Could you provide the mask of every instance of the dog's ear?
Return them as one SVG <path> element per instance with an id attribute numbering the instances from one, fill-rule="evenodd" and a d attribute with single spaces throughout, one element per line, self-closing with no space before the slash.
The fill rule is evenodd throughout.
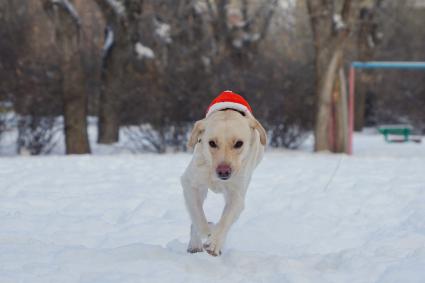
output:
<path id="1" fill-rule="evenodd" d="M 193 128 L 188 142 L 187 145 L 190 148 L 194 148 L 194 147 L 198 141 L 199 137 L 205 129 L 205 124 L 204 120 L 200 120 L 196 122 Z"/>
<path id="2" fill-rule="evenodd" d="M 266 131 L 263 127 L 258 120 L 256 120 L 253 116 L 249 115 L 249 117 L 248 117 L 250 121 L 250 127 L 258 131 L 260 135 L 260 140 L 261 144 L 265 146 L 267 142 L 267 135 Z"/>

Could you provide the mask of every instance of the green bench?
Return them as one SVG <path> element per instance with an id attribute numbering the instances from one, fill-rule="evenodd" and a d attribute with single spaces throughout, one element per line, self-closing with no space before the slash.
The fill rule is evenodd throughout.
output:
<path id="1" fill-rule="evenodd" d="M 409 125 L 383 125 L 378 128 L 378 131 L 382 134 L 383 134 L 386 142 L 406 142 L 410 141 L 419 142 L 422 140 L 419 136 L 412 136 L 412 134 L 413 128 Z"/>

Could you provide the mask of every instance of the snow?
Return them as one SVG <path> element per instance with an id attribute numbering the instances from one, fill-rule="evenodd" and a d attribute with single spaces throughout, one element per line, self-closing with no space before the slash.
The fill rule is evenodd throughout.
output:
<path id="1" fill-rule="evenodd" d="M 233 46 L 237 48 L 241 48 L 243 45 L 243 40 L 238 38 L 239 39 L 234 39 L 232 42 Z"/>
<path id="2" fill-rule="evenodd" d="M 105 36 L 105 38 L 104 45 L 102 49 L 104 56 L 108 53 L 114 43 L 114 33 L 112 28 L 108 26 L 106 29 Z"/>
<path id="3" fill-rule="evenodd" d="M 203 55 L 205 56 L 201 56 L 201 60 L 205 67 L 207 67 L 207 68 L 211 66 L 211 59 L 207 56 Z"/>
<path id="4" fill-rule="evenodd" d="M 170 25 L 163 22 L 158 21 L 160 20 L 155 20 L 155 33 L 166 43 L 170 43 L 172 42 L 171 33 L 171 29 Z"/>
<path id="5" fill-rule="evenodd" d="M 206 2 L 211 0 L 206 0 L 204 1 L 195 1 L 193 4 L 193 6 L 197 14 L 202 14 L 208 11 L 208 2 Z"/>
<path id="6" fill-rule="evenodd" d="M 336 29 L 338 30 L 342 29 L 346 27 L 346 25 L 343 20 L 340 14 L 334 14 L 333 17 L 333 21 Z"/>
<path id="7" fill-rule="evenodd" d="M 381 136 L 370 133 L 356 135 L 354 146 L 355 156 L 309 153 L 311 140 L 307 141 L 302 151 L 269 150 L 254 175 L 248 193 L 245 210 L 230 232 L 221 257 L 214 258 L 205 253 L 187 254 L 185 250 L 189 237 L 189 220 L 185 208 L 178 178 L 191 158 L 190 154 L 142 155 L 117 154 L 113 155 L 21 157 L 2 157 L 0 161 L 0 282 L 233 282 L 353 282 L 372 283 L 425 282 L 425 146 L 421 144 L 385 144 Z M 221 195 L 210 194 L 205 205 L 206 213 L 209 219 L 216 222 L 223 206 Z"/>
<path id="8" fill-rule="evenodd" d="M 373 48 L 375 48 L 375 42 L 373 36 L 369 34 L 367 37 L 367 39 L 368 47 Z"/>
<path id="9" fill-rule="evenodd" d="M 124 16 L 124 15 L 126 12 L 125 7 L 122 2 L 121 2 L 118 0 L 106 0 L 107 2 L 113 10 L 118 16 Z"/>
<path id="10" fill-rule="evenodd" d="M 153 50 L 139 42 L 137 42 L 135 46 L 135 49 L 138 59 L 142 59 L 145 58 L 151 59 L 155 58 L 155 54 L 154 54 Z"/>

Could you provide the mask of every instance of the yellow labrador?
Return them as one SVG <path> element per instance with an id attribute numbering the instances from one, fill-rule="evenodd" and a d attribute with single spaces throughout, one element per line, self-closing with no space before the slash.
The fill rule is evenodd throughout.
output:
<path id="1" fill-rule="evenodd" d="M 266 132 L 259 122 L 254 118 L 250 111 L 242 112 L 237 109 L 226 109 L 212 112 L 204 119 L 196 122 L 187 145 L 194 148 L 193 158 L 181 178 L 186 205 L 192 222 L 191 229 L 191 237 L 187 251 L 191 253 L 200 252 L 204 249 L 211 255 L 215 256 L 220 255 L 226 236 L 231 226 L 239 216 L 243 209 L 245 196 L 253 171 L 262 159 L 266 142 Z M 223 193 L 225 201 L 225 206 L 220 219 L 216 225 L 211 225 L 207 220 L 203 208 L 203 204 L 209 188 L 216 193 Z"/>

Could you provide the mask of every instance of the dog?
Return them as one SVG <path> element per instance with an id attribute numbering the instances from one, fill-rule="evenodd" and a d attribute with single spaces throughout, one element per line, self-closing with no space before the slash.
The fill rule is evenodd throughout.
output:
<path id="1" fill-rule="evenodd" d="M 191 221 L 191 236 L 187 251 L 191 253 L 196 253 L 204 250 L 213 256 L 221 255 L 222 248 L 231 226 L 237 219 L 244 208 L 245 197 L 253 171 L 262 159 L 267 141 L 266 131 L 260 123 L 254 118 L 251 108 L 244 98 L 232 91 L 224 91 L 210 105 L 205 118 L 195 123 L 188 142 L 188 147 L 194 149 L 192 159 L 181 178 L 185 202 Z M 216 225 L 208 222 L 203 209 L 203 204 L 209 190 L 224 195 L 225 205 L 220 219 Z"/>

